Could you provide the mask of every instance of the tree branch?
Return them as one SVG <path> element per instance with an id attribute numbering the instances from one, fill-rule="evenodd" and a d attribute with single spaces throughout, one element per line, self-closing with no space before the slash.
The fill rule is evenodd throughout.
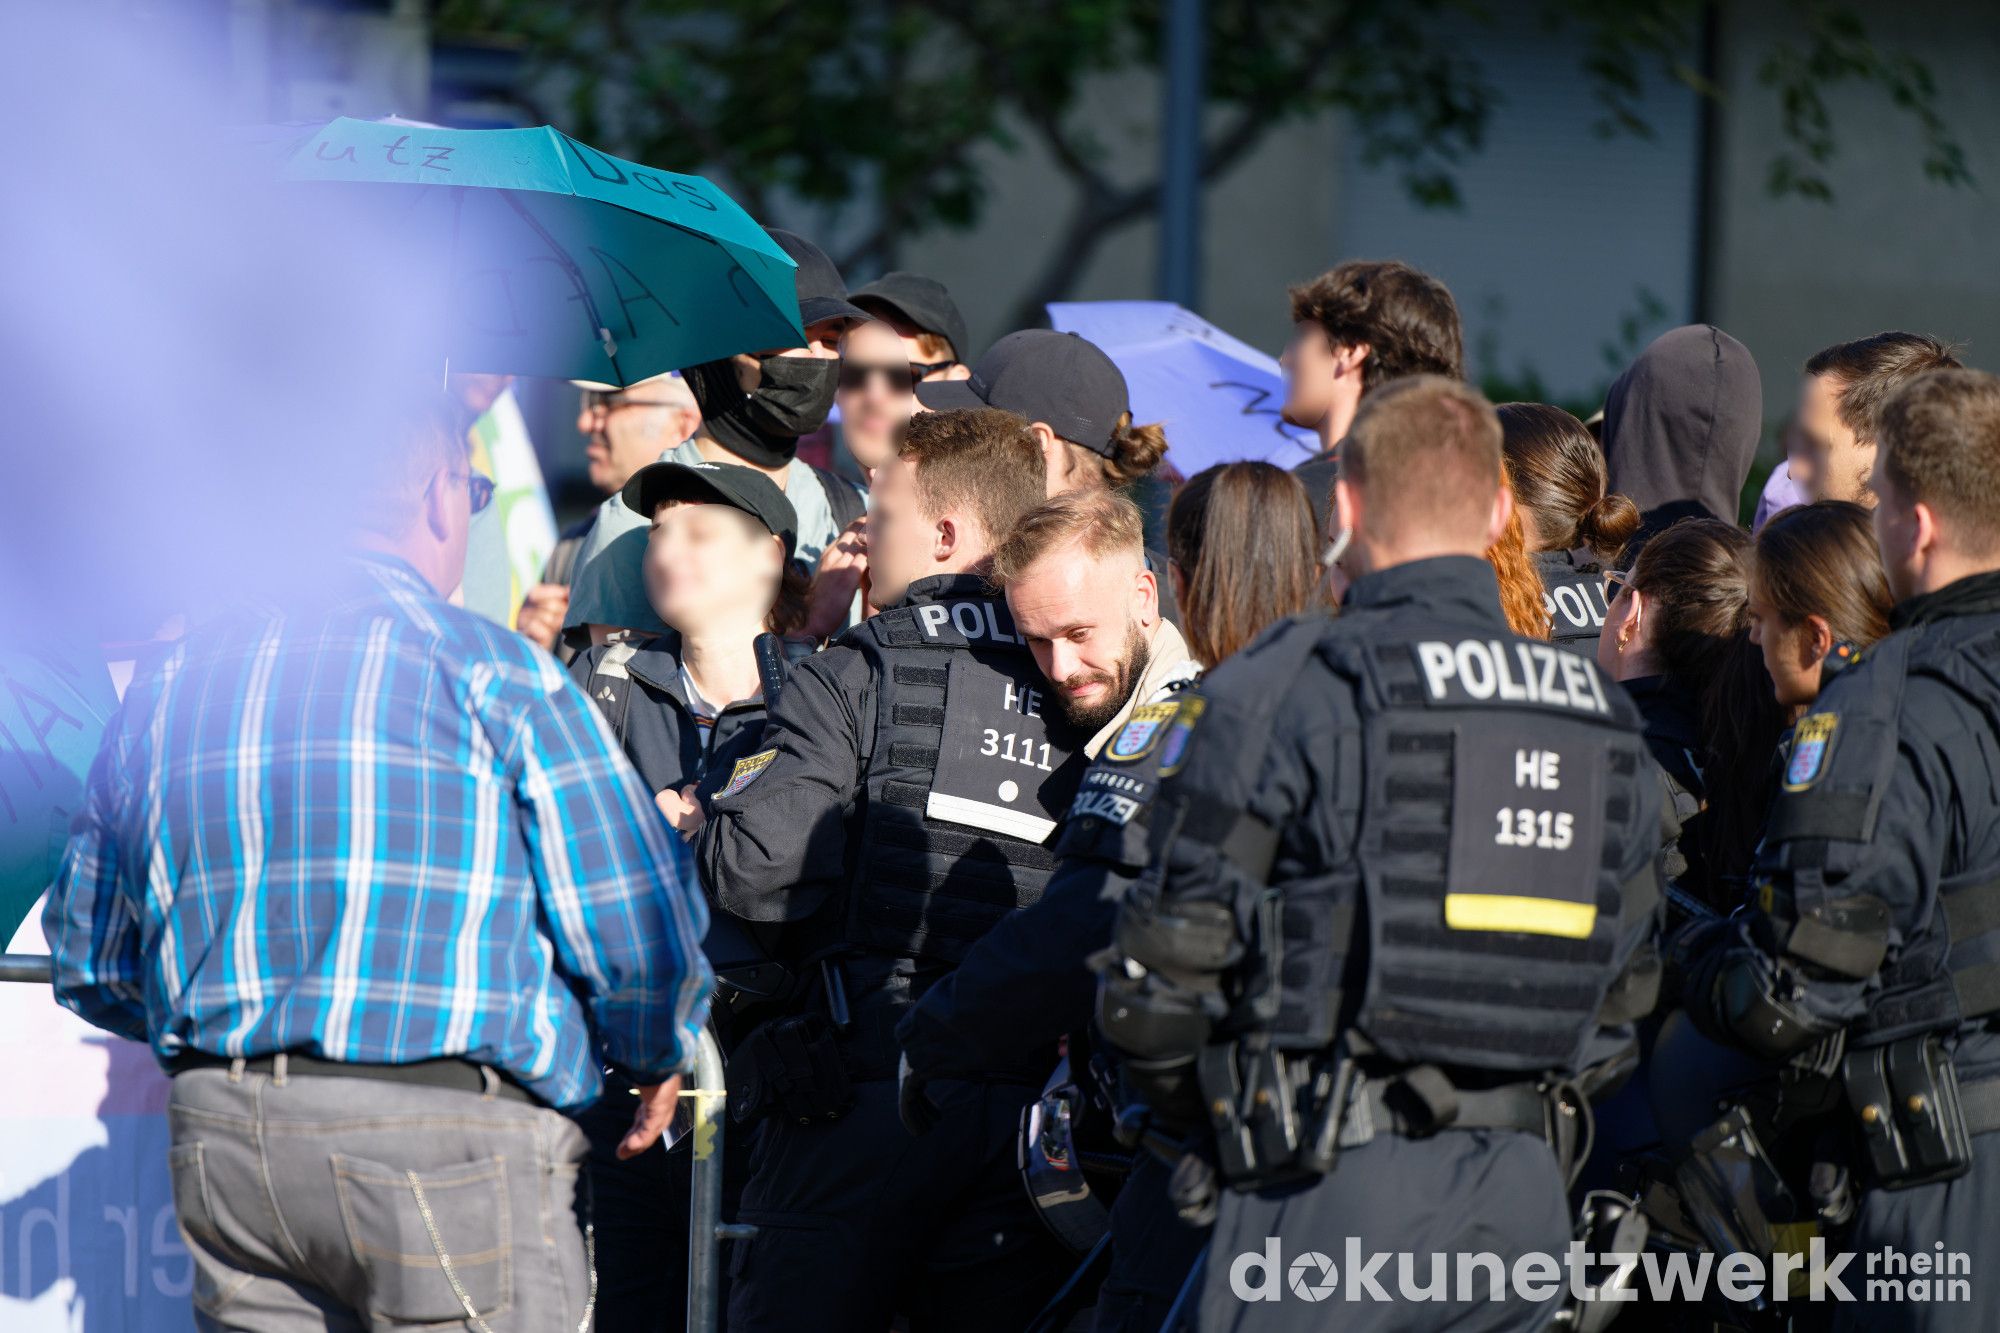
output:
<path id="1" fill-rule="evenodd" d="M 609 50 L 621 56 L 628 73 L 627 86 L 638 85 L 650 90 L 642 102 L 693 146 L 704 169 L 725 171 L 738 202 L 754 217 L 763 218 L 767 201 L 763 186 L 740 168 L 729 145 L 717 137 L 675 97 L 664 80 L 641 77 L 639 52 L 651 49 L 651 43 L 640 39 L 631 29 L 624 0 L 603 0 L 599 7 Z"/>
<path id="2" fill-rule="evenodd" d="M 1034 327 L 1046 319 L 1045 305 L 1069 292 L 1106 237 L 1160 208 L 1162 184 L 1158 176 L 1143 185 L 1117 190 L 1067 142 L 1053 116 L 1030 118 L 1078 189 L 1079 201 L 1052 257 L 1015 307 L 1013 327 Z M 1306 76 L 1337 52 L 1345 27 L 1344 17 L 1332 20 L 1294 66 L 1300 79 L 1268 81 L 1265 92 L 1247 102 L 1233 124 L 1202 150 L 1199 177 L 1203 185 L 1235 168 L 1284 117 L 1286 105 Z"/>

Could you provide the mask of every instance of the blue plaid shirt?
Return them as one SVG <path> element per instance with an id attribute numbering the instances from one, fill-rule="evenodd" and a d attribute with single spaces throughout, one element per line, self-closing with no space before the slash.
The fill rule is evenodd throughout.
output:
<path id="1" fill-rule="evenodd" d="M 444 601 L 406 564 L 369 556 L 351 561 L 338 590 L 302 608 L 236 614 L 196 632 L 133 682 L 105 738 L 44 915 L 60 1001 L 97 1026 L 149 1043 L 163 1061 L 185 1052 L 246 1057 L 293 1050 L 344 1062 L 393 1063 L 460 1055 L 506 1071 L 552 1106 L 581 1106 L 601 1091 L 600 1058 L 649 1083 L 690 1058 L 712 980 L 699 946 L 708 921 L 688 855 L 591 705 L 558 664 L 520 637 Z"/>

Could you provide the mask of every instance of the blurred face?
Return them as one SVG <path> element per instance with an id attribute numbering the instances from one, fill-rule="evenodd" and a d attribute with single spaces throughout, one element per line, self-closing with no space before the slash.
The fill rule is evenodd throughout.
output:
<path id="1" fill-rule="evenodd" d="M 645 384 L 617 392 L 583 391 L 576 427 L 586 439 L 586 456 L 589 480 L 602 494 L 616 493 L 638 469 L 657 460 L 661 454 L 694 434 L 701 418 L 690 391 L 677 379 Z"/>
<path id="2" fill-rule="evenodd" d="M 911 365 L 907 358 L 905 342 L 887 324 L 873 321 L 852 327 L 841 342 L 841 381 L 836 397 L 844 437 L 857 462 L 869 469 L 878 468 L 894 454 L 896 429 L 917 410 Z"/>
<path id="3" fill-rule="evenodd" d="M 682 633 L 694 632 L 741 617 L 746 609 L 754 609 L 761 619 L 774 600 L 784 558 L 781 541 L 743 513 L 727 505 L 672 501 L 658 507 L 649 535 L 644 570 L 648 599 L 664 622 Z"/>
<path id="4" fill-rule="evenodd" d="M 1750 639 L 1761 648 L 1766 670 L 1773 683 L 1777 703 L 1790 709 L 1810 706 L 1818 697 L 1821 681 L 1821 664 L 1832 639 L 1823 617 L 1810 617 L 1804 622 L 1788 622 L 1773 608 L 1760 589 L 1753 586 L 1749 601 Z"/>
<path id="5" fill-rule="evenodd" d="M 1803 467 L 1795 461 L 1792 472 L 1814 500 L 1845 500 L 1871 506 L 1876 500 L 1868 481 L 1876 452 L 1873 445 L 1863 445 L 1838 417 L 1839 383 L 1828 376 L 1807 376 L 1802 383 L 1796 420 L 1802 443 Z"/>
<path id="6" fill-rule="evenodd" d="M 1141 559 L 1125 553 L 1095 559 L 1072 547 L 1047 553 L 1010 582 L 1006 591 L 1009 608 L 1040 669 L 1052 684 L 1059 707 L 1070 722 L 1088 732 L 1099 729 L 1120 711 L 1145 669 L 1149 654 L 1151 626 L 1157 622 L 1157 588 Z"/>
<path id="7" fill-rule="evenodd" d="M 1332 412 L 1339 389 L 1339 366 L 1334 349 L 1323 327 L 1311 320 L 1298 321 L 1279 360 L 1286 376 L 1287 397 L 1282 410 L 1283 419 L 1292 424 L 1308 428 L 1317 428 Z"/>
<path id="8" fill-rule="evenodd" d="M 893 457 L 877 468 L 871 480 L 868 549 L 871 602 L 884 607 L 902 602 L 910 583 L 934 571 L 936 564 L 937 524 L 923 514 L 915 486 L 915 466 L 906 458 Z"/>

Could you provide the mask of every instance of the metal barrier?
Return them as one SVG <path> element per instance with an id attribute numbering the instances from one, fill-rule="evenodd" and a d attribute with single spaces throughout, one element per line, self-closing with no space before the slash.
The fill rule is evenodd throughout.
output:
<path id="1" fill-rule="evenodd" d="M 0 953 L 0 982 L 16 982 L 49 984 L 52 980 L 52 964 L 49 957 L 40 955 L 8 954 Z"/>
<path id="2" fill-rule="evenodd" d="M 692 1161 L 687 1326 L 691 1333 L 713 1333 L 718 1323 L 720 1242 L 725 1239 L 746 1240 L 757 1232 L 754 1226 L 720 1222 L 726 1099 L 722 1054 L 712 1034 L 704 1027 L 700 1033 L 692 1087 L 685 1087 L 680 1095 L 693 1099 Z M 52 960 L 42 955 L 0 953 L 0 982 L 51 983 Z"/>

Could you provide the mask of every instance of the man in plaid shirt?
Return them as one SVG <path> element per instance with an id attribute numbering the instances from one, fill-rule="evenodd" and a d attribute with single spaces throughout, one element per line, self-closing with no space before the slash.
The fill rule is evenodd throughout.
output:
<path id="1" fill-rule="evenodd" d="M 686 854 L 591 706 L 552 657 L 444 599 L 462 578 L 469 517 L 490 498 L 446 404 L 422 403 L 370 502 L 365 533 L 331 584 L 280 607 L 247 607 L 193 632 L 133 683 L 108 731 L 45 914 L 59 1000 L 92 1023 L 150 1045 L 173 1078 L 170 1163 L 176 1207 L 195 1260 L 198 1320 L 205 1329 L 357 1329 L 409 1322 L 491 1331 L 587 1328 L 595 1286 L 575 1187 L 586 1141 L 561 1112 L 595 1100 L 606 1060 L 643 1086 L 626 1154 L 650 1148 L 670 1118 L 711 985 L 699 947 L 707 919 Z"/>

